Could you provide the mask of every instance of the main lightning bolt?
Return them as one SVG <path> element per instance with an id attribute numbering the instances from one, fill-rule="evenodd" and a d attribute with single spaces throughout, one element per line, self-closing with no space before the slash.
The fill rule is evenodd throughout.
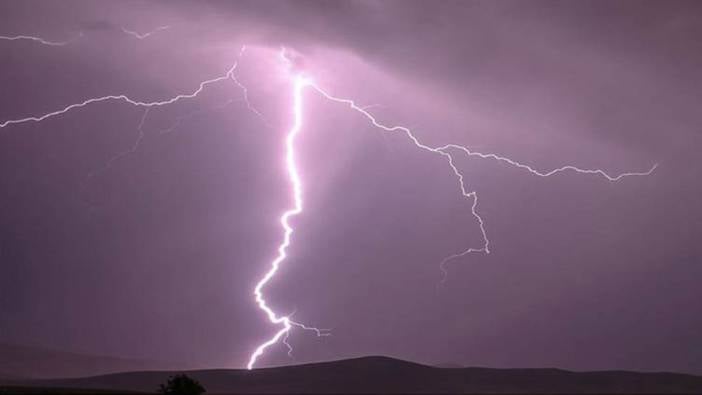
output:
<path id="1" fill-rule="evenodd" d="M 255 301 L 260 309 L 264 312 L 271 323 L 282 327 L 270 339 L 259 345 L 251 355 L 247 364 L 247 369 L 252 369 L 258 359 L 265 351 L 269 347 L 275 344 L 282 338 L 288 348 L 289 356 L 292 350 L 287 341 L 287 337 L 293 326 L 315 331 L 318 336 L 324 336 L 329 334 L 322 330 L 306 326 L 300 323 L 291 320 L 290 316 L 279 316 L 267 303 L 263 294 L 263 289 L 270 280 L 276 275 L 280 266 L 287 257 L 287 250 L 291 243 L 291 238 L 294 230 L 290 223 L 290 219 L 303 211 L 302 182 L 295 158 L 295 140 L 303 125 L 303 90 L 312 84 L 311 80 L 298 74 L 293 80 L 293 101 L 292 105 L 293 123 L 286 137 L 285 143 L 286 153 L 285 163 L 292 189 L 293 207 L 284 212 L 279 219 L 284 231 L 283 240 L 278 248 L 278 254 L 270 264 L 270 268 L 259 281 L 254 288 Z"/>
<path id="2" fill-rule="evenodd" d="M 319 336 L 328 336 L 328 331 L 305 325 L 291 319 L 291 315 L 279 315 L 266 302 L 263 291 L 266 285 L 273 279 L 288 256 L 287 251 L 291 244 L 294 230 L 290 220 L 303 212 L 303 185 L 295 154 L 295 140 L 303 128 L 304 106 L 304 92 L 308 89 L 313 90 L 329 101 L 346 106 L 368 120 L 372 126 L 384 132 L 401 133 L 417 148 L 442 158 L 446 161 L 457 181 L 462 196 L 471 200 L 471 213 L 479 225 L 482 235 L 482 244 L 477 247 L 471 247 L 447 257 L 439 263 L 445 279 L 447 262 L 474 253 L 490 254 L 490 245 L 484 221 L 478 212 L 478 194 L 467 187 L 463 176 L 454 163 L 454 153 L 462 153 L 470 157 L 492 160 L 523 170 L 534 176 L 547 177 L 566 172 L 600 176 L 613 183 L 625 177 L 650 175 L 656 168 L 657 163 L 645 172 L 629 172 L 613 175 L 599 169 L 584 169 L 569 164 L 546 172 L 497 154 L 477 152 L 465 146 L 453 144 L 433 147 L 425 144 L 408 128 L 403 126 L 388 126 L 378 121 L 369 111 L 372 106 L 360 106 L 350 99 L 334 96 L 317 85 L 312 79 L 295 70 L 291 75 L 292 91 L 291 109 L 293 121 L 285 139 L 285 163 L 291 187 L 292 206 L 281 215 L 280 220 L 284 236 L 278 247 L 276 256 L 263 276 L 255 285 L 254 294 L 256 305 L 264 312 L 270 323 L 280 327 L 271 338 L 259 345 L 250 356 L 246 367 L 251 370 L 268 348 L 280 342 L 287 346 L 289 355 L 293 352 L 288 340 L 291 331 L 294 327 L 315 332 Z M 159 101 L 140 101 L 123 94 L 91 98 L 45 114 L 0 122 L 0 128 L 18 124 L 43 121 L 92 104 L 107 101 L 121 101 L 145 109 L 138 128 L 139 136 L 133 148 L 110 160 L 107 165 L 127 154 L 135 151 L 143 137 L 142 127 L 150 109 L 175 103 L 181 100 L 197 97 L 208 85 L 230 80 L 243 90 L 244 99 L 249 109 L 262 118 L 249 101 L 247 88 L 235 77 L 238 61 L 223 75 L 200 82 L 198 88 L 190 93 L 181 94 Z M 31 36 L 0 36 L 0 40 L 29 40 L 52 46 L 61 46 L 69 42 L 54 42 Z M 162 27 L 148 33 L 141 34 L 122 28 L 123 32 L 141 39 L 168 27 Z M 284 48 L 280 55 L 289 70 L 295 69 Z M 239 59 L 246 48 L 242 47 Z"/>

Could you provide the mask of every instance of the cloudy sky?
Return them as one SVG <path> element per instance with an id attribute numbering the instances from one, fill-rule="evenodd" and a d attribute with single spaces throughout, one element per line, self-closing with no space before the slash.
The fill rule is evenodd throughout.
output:
<path id="1" fill-rule="evenodd" d="M 209 85 L 195 98 L 147 109 L 116 100 L 98 102 L 40 122 L 16 123 L 0 128 L 0 342 L 46 346 L 74 351 L 187 362 L 199 366 L 243 367 L 254 348 L 277 331 L 253 303 L 253 285 L 265 272 L 283 235 L 277 218 L 292 203 L 285 165 L 285 136 L 292 122 L 292 86 L 278 53 L 282 45 L 298 53 L 296 64 L 329 93 L 359 102 L 385 124 L 409 126 L 424 143 L 435 146 L 453 143 L 509 157 L 545 172 L 567 164 L 617 174 L 660 166 L 649 176 L 610 182 L 602 177 L 566 172 L 543 179 L 499 162 L 454 153 L 455 163 L 470 190 L 476 190 L 492 253 L 451 260 L 445 282 L 438 264 L 447 256 L 483 244 L 480 229 L 445 159 L 418 149 L 401 133 L 382 133 L 357 112 L 308 90 L 304 93 L 304 124 L 295 146 L 304 186 L 305 212 L 292 221 L 296 231 L 286 264 L 264 292 L 274 309 L 299 321 L 333 331 L 323 339 L 304 331 L 291 332 L 294 360 L 283 346 L 272 347 L 260 361 L 262 366 L 380 354 L 424 362 L 503 367 L 669 370 L 702 373 L 702 246 L 700 91 L 702 60 L 702 10 L 696 2 L 649 2 L 287 1 L 198 2 L 0 1 L 0 36 L 30 35 L 66 45 L 46 45 L 33 40 L 0 40 L 0 122 L 45 114 L 94 97 L 124 94 L 137 101 L 156 101 L 195 91 L 200 82 L 223 75 L 239 59 L 236 76 L 248 90 L 248 106 L 242 89 L 230 80 Z"/>

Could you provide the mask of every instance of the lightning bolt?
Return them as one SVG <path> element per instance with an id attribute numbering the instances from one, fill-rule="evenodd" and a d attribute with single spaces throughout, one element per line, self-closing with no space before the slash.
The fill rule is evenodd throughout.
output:
<path id="1" fill-rule="evenodd" d="M 165 26 L 160 26 L 151 31 L 144 33 L 138 33 L 138 32 L 124 27 L 120 27 L 121 31 L 126 34 L 132 36 L 137 39 L 142 40 L 149 37 L 158 32 L 169 29 L 171 27 L 168 25 L 163 25 Z"/>
<path id="2" fill-rule="evenodd" d="M 64 46 L 68 44 L 72 40 L 66 41 L 50 41 L 40 37 L 27 35 L 8 36 L 0 35 L 0 40 L 11 41 L 21 41 L 23 40 L 36 42 L 44 45 L 51 46 Z"/>
<path id="3" fill-rule="evenodd" d="M 273 336 L 258 346 L 251 355 L 247 367 L 250 371 L 266 350 L 282 339 L 282 343 L 288 348 L 288 355 L 292 354 L 292 348 L 288 341 L 290 331 L 295 326 L 317 331 L 318 335 L 328 335 L 315 328 L 311 328 L 292 321 L 288 316 L 279 316 L 267 305 L 262 290 L 276 274 L 280 266 L 287 257 L 287 252 L 294 230 L 289 220 L 303 212 L 302 185 L 300 174 L 295 159 L 294 142 L 303 125 L 303 91 L 308 88 L 314 90 L 329 101 L 344 105 L 363 116 L 375 127 L 384 132 L 402 133 L 418 148 L 445 159 L 457 180 L 462 196 L 472 200 L 471 213 L 479 225 L 483 241 L 482 246 L 468 248 L 458 253 L 450 255 L 442 260 L 439 266 L 443 274 L 442 283 L 446 278 L 447 272 L 446 265 L 452 260 L 474 253 L 490 254 L 488 238 L 484 220 L 477 211 L 478 199 L 477 191 L 468 191 L 462 174 L 456 166 L 451 151 L 458 151 L 472 157 L 495 160 L 526 171 L 535 176 L 548 177 L 567 171 L 571 171 L 582 174 L 599 175 L 612 182 L 631 176 L 648 176 L 659 166 L 655 163 L 649 170 L 641 172 L 628 172 L 615 175 L 611 175 L 600 169 L 585 169 L 570 165 L 544 172 L 506 157 L 491 153 L 481 153 L 464 146 L 452 144 L 434 147 L 425 144 L 406 126 L 389 126 L 379 122 L 368 110 L 373 106 L 360 106 L 350 99 L 336 97 L 320 87 L 310 78 L 298 73 L 293 76 L 293 99 L 292 104 L 293 124 L 286 137 L 286 163 L 288 175 L 292 187 L 293 207 L 283 213 L 280 220 L 284 233 L 283 240 L 278 248 L 278 255 L 271 263 L 270 268 L 256 285 L 254 290 L 255 300 L 259 308 L 264 311 L 271 324 L 282 326 Z M 282 47 L 280 55 L 288 69 L 294 69 L 293 61 L 288 55 L 286 49 Z"/>
<path id="4" fill-rule="evenodd" d="M 294 207 L 284 213 L 280 220 L 284 230 L 284 240 L 278 250 L 280 255 L 271 263 L 271 268 L 257 284 L 255 290 L 256 301 L 260 309 L 264 311 L 272 323 L 282 325 L 281 329 L 268 341 L 260 345 L 252 355 L 247 366 L 250 370 L 259 356 L 270 346 L 277 343 L 283 337 L 283 343 L 288 347 L 288 355 L 292 356 L 292 348 L 287 341 L 292 327 L 315 332 L 319 336 L 329 336 L 326 330 L 308 326 L 292 320 L 289 316 L 279 316 L 267 305 L 262 292 L 263 287 L 273 278 L 283 260 L 287 257 L 286 252 L 293 230 L 289 223 L 289 219 L 302 211 L 302 189 L 300 177 L 295 164 L 294 153 L 294 140 L 302 125 L 302 96 L 303 88 L 311 82 L 301 77 L 294 80 L 294 99 L 293 110 L 295 122 L 286 139 L 286 163 L 293 188 Z M 96 103 L 108 101 L 121 101 L 134 106 L 146 108 L 138 127 L 139 134 L 137 140 L 129 150 L 119 153 L 108 161 L 102 170 L 109 168 L 114 162 L 136 151 L 144 137 L 143 126 L 150 108 L 169 105 L 185 99 L 195 98 L 209 85 L 231 79 L 243 92 L 247 107 L 258 116 L 267 124 L 260 112 L 256 110 L 249 100 L 247 88 L 236 78 L 235 73 L 238 63 L 246 48 L 242 46 L 236 63 L 223 75 L 200 82 L 198 88 L 190 93 L 180 94 L 164 100 L 147 102 L 133 99 L 126 95 L 109 95 L 87 99 L 78 103 L 71 104 L 61 109 L 40 115 L 8 120 L 0 123 L 0 129 L 12 125 L 43 121 Z M 86 181 L 93 177 L 99 171 L 94 171 L 88 174 Z"/>
<path id="5" fill-rule="evenodd" d="M 284 232 L 283 240 L 279 246 L 277 255 L 270 265 L 269 269 L 255 286 L 254 293 L 256 304 L 264 312 L 271 323 L 282 327 L 270 339 L 259 345 L 251 355 L 247 364 L 247 369 L 252 369 L 258 359 L 265 351 L 269 347 L 275 344 L 282 338 L 284 343 L 288 348 L 288 355 L 292 354 L 292 348 L 287 341 L 290 330 L 295 326 L 316 332 L 318 336 L 329 335 L 322 330 L 304 325 L 291 320 L 290 316 L 279 316 L 267 303 L 263 294 L 263 289 L 277 273 L 281 265 L 287 257 L 287 250 L 291 243 L 291 238 L 294 230 L 290 223 L 291 218 L 300 214 L 303 210 L 302 182 L 295 158 L 295 140 L 303 126 L 303 91 L 307 86 L 311 86 L 312 81 L 298 74 L 293 80 L 293 100 L 292 104 L 293 124 L 288 133 L 285 140 L 286 154 L 285 162 L 292 189 L 293 207 L 284 212 L 279 219 Z"/>
<path id="6" fill-rule="evenodd" d="M 124 94 L 114 95 L 109 95 L 87 99 L 81 102 L 72 104 L 58 110 L 41 115 L 9 120 L 0 123 L 0 129 L 11 125 L 32 122 L 40 122 L 50 118 L 64 114 L 72 110 L 82 108 L 92 104 L 108 101 L 121 101 L 139 107 L 159 107 L 169 105 L 185 99 L 189 99 L 197 97 L 207 86 L 230 79 L 234 81 L 234 73 L 238 64 L 238 60 L 227 70 L 225 74 L 217 77 L 200 82 L 198 88 L 190 93 L 180 94 L 164 100 L 147 102 L 133 99 Z"/>
<path id="7" fill-rule="evenodd" d="M 388 126 L 378 121 L 370 111 L 373 106 L 360 106 L 350 99 L 335 96 L 320 87 L 309 77 L 295 70 L 291 75 L 292 95 L 291 110 L 293 122 L 285 138 L 285 162 L 291 189 L 292 207 L 283 212 L 280 218 L 283 236 L 275 257 L 270 263 L 269 268 L 255 285 L 253 294 L 257 307 L 264 312 L 270 323 L 279 327 L 272 337 L 257 346 L 251 355 L 247 364 L 247 369 L 253 369 L 256 363 L 269 347 L 281 342 L 287 347 L 290 357 L 293 350 L 288 340 L 292 329 L 297 328 L 314 332 L 319 336 L 329 336 L 328 330 L 315 328 L 292 320 L 292 314 L 284 315 L 277 313 L 268 305 L 263 291 L 267 284 L 273 279 L 288 256 L 288 249 L 291 245 L 294 229 L 290 222 L 292 218 L 302 213 L 304 207 L 302 178 L 296 162 L 295 142 L 304 124 L 304 94 L 307 89 L 313 91 L 330 101 L 347 107 L 366 119 L 374 127 L 384 132 L 403 134 L 417 148 L 445 160 L 457 182 L 461 195 L 471 201 L 471 214 L 479 225 L 482 235 L 482 244 L 477 247 L 472 247 L 448 256 L 442 260 L 439 266 L 445 277 L 447 272 L 446 265 L 451 261 L 473 253 L 490 254 L 490 244 L 485 226 L 485 222 L 478 212 L 478 194 L 467 187 L 463 176 L 455 164 L 453 155 L 460 153 L 472 157 L 494 161 L 520 169 L 533 176 L 548 177 L 567 172 L 599 176 L 611 182 L 618 181 L 625 177 L 650 175 L 659 165 L 654 164 L 649 170 L 612 175 L 600 169 L 584 169 L 569 164 L 549 171 L 543 171 L 501 155 L 476 151 L 464 146 L 453 144 L 433 147 L 421 142 L 411 129 L 403 126 Z M 242 91 L 248 107 L 265 122 L 262 116 L 250 103 L 247 88 L 235 77 L 235 70 L 246 47 L 242 47 L 237 61 L 222 75 L 200 82 L 197 89 L 190 93 L 180 94 L 164 100 L 150 102 L 133 99 L 123 94 L 91 98 L 48 113 L 0 122 L 0 128 L 23 123 L 40 122 L 95 103 L 110 101 L 120 101 L 145 109 L 138 128 L 139 136 L 133 147 L 109 161 L 107 165 L 137 149 L 144 136 L 143 125 L 150 109 L 168 105 L 187 99 L 195 98 L 209 85 L 229 80 L 233 81 Z M 68 42 L 54 42 L 31 36 L 0 37 L 5 40 L 31 40 L 47 45 L 64 45 Z M 151 32 L 141 34 L 122 28 L 124 32 L 141 40 L 166 27 L 161 27 Z M 283 47 L 280 55 L 289 71 L 294 69 L 292 61 Z"/>
<path id="8" fill-rule="evenodd" d="M 219 105 L 215 106 L 208 110 L 198 110 L 191 112 L 187 114 L 176 117 L 175 121 L 168 127 L 157 130 L 158 135 L 168 134 L 174 132 L 181 125 L 183 121 L 190 119 L 208 111 L 216 111 L 224 109 L 236 100 L 234 99 L 229 99 Z"/>
<path id="9" fill-rule="evenodd" d="M 149 113 L 150 107 L 146 107 L 143 114 L 137 127 L 138 134 L 137 138 L 131 147 L 127 150 L 121 152 L 109 159 L 102 168 L 93 171 L 87 174 L 85 180 L 81 189 L 84 189 L 86 184 L 94 177 L 101 172 L 106 171 L 111 168 L 114 163 L 127 156 L 135 153 L 138 149 L 141 143 L 145 136 L 143 128 Z"/>
<path id="10" fill-rule="evenodd" d="M 102 171 L 108 170 L 114 163 L 127 156 L 136 153 L 145 137 L 145 133 L 143 127 L 151 107 L 147 106 L 139 124 L 137 128 L 138 134 L 137 138 L 130 149 L 119 153 L 108 160 L 102 168 L 89 173 L 83 183 L 83 189 L 92 178 Z M 243 94 L 243 98 L 249 110 L 259 117 L 264 124 L 269 126 L 262 114 L 251 104 L 248 95 L 248 89 L 236 77 L 234 73 L 237 67 L 236 63 L 227 75 L 237 86 L 241 88 Z M 170 127 L 163 129 L 157 131 L 159 135 L 170 133 L 177 129 L 183 121 L 205 112 L 206 110 L 198 110 L 184 115 L 178 116 L 175 121 Z M 225 108 L 235 100 L 229 99 L 221 104 L 212 108 L 214 110 L 219 110 Z M 246 46 L 242 46 L 237 59 L 241 59 L 246 49 Z"/>
<path id="11" fill-rule="evenodd" d="M 628 172 L 612 175 L 600 169 L 584 169 L 571 165 L 567 165 L 548 171 L 541 171 L 530 166 L 500 155 L 492 153 L 482 153 L 461 145 L 449 144 L 437 147 L 431 147 L 421 142 L 409 128 L 402 126 L 389 126 L 381 123 L 364 107 L 357 105 L 353 100 L 335 97 L 316 85 L 312 84 L 310 86 L 328 100 L 345 105 L 362 115 L 375 127 L 385 132 L 403 133 L 417 148 L 445 158 L 459 185 L 461 193 L 464 197 L 472 200 L 471 213 L 479 225 L 483 240 L 482 246 L 476 248 L 472 247 L 444 258 L 439 265 L 443 275 L 441 282 L 445 281 L 447 274 L 446 265 L 453 260 L 474 253 L 490 254 L 489 243 L 484 221 L 477 211 L 478 196 L 476 191 L 469 191 L 465 183 L 463 175 L 455 165 L 451 150 L 462 152 L 471 157 L 494 160 L 528 172 L 532 175 L 542 177 L 549 177 L 561 173 L 569 171 L 583 174 L 600 176 L 613 183 L 625 177 L 650 175 L 659 166 L 656 162 L 648 171 L 636 172 Z"/>
<path id="12" fill-rule="evenodd" d="M 64 46 L 70 43 L 76 39 L 83 36 L 83 32 L 79 32 L 77 36 L 67 41 L 53 41 L 45 39 L 41 37 L 29 35 L 22 35 L 10 36 L 0 35 L 0 40 L 11 41 L 30 41 L 42 44 L 48 46 Z M 124 27 L 119 27 L 122 32 L 135 38 L 141 40 L 145 39 L 160 31 L 166 30 L 172 27 L 168 25 L 164 25 L 156 28 L 151 31 L 145 33 L 141 33 Z"/>

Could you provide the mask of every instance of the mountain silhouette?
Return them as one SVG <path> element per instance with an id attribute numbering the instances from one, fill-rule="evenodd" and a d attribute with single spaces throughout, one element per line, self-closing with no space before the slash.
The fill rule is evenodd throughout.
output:
<path id="1" fill-rule="evenodd" d="M 575 372 L 558 369 L 499 369 L 470 367 L 464 368 L 440 368 L 384 357 L 372 356 L 360 358 L 309 364 L 247 370 L 218 369 L 186 371 L 187 375 L 201 382 L 209 393 L 551 393 L 702 393 L 702 376 L 672 373 L 646 373 L 623 371 L 607 371 Z M 4 381 L 3 386 L 18 387 L 92 389 L 153 392 L 172 375 L 179 372 L 171 371 L 154 371 L 150 372 L 129 372 L 81 378 L 65 379 Z"/>
<path id="2" fill-rule="evenodd" d="M 7 344 L 0 343 L 0 380 L 34 379 L 64 377 L 83 377 L 110 373 L 139 370 L 166 370 L 187 368 L 182 364 L 159 361 L 91 355 L 50 349 L 46 348 Z"/>

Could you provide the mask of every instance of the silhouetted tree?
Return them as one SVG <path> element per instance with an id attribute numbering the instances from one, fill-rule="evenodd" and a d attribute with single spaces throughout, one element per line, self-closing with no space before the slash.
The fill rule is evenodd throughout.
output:
<path id="1" fill-rule="evenodd" d="M 179 374 L 170 377 L 165 385 L 161 384 L 159 389 L 159 393 L 171 395 L 200 395 L 206 391 L 205 389 L 198 381 L 191 378 L 184 374 Z"/>

